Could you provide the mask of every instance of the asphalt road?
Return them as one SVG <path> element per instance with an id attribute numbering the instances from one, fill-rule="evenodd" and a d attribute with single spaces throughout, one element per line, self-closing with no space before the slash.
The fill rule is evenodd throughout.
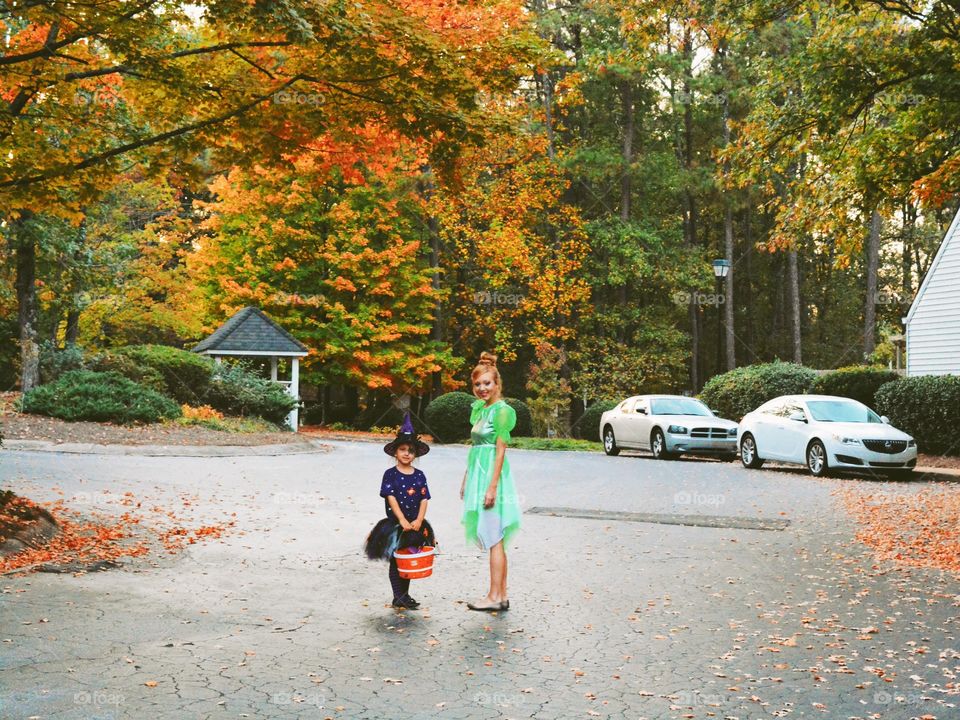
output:
<path id="1" fill-rule="evenodd" d="M 144 506 L 167 507 L 197 525 L 235 517 L 237 532 L 181 552 L 130 561 L 117 570 L 80 575 L 37 574 L 0 578 L 0 718 L 633 718 L 948 718 L 960 716 L 959 582 L 932 571 L 900 572 L 877 566 L 854 538 L 856 529 L 831 492 L 852 480 L 818 480 L 796 470 L 747 471 L 734 463 L 509 450 L 526 514 L 510 556 L 511 611 L 492 615 L 469 612 L 463 604 L 486 591 L 486 557 L 463 542 L 457 494 L 467 448 L 437 447 L 419 461 L 434 494 L 428 514 L 442 545 L 433 578 L 415 582 L 410 592 L 423 603 L 421 610 L 398 613 L 390 609 L 386 565 L 365 560 L 359 549 L 367 531 L 382 514 L 378 481 L 390 461 L 375 444 L 336 442 L 331 452 L 273 457 L 200 458 L 77 455 L 4 451 L 0 457 L 0 485 L 41 501 L 64 497 L 74 506 L 119 514 L 128 508 L 116 501 L 125 491 Z M 924 484 L 873 483 L 870 487 L 905 501 Z"/>

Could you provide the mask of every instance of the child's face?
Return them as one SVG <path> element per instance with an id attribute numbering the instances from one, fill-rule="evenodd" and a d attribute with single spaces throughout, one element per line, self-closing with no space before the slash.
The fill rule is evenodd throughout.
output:
<path id="1" fill-rule="evenodd" d="M 488 371 L 479 375 L 474 381 L 473 388 L 475 396 L 486 401 L 491 398 L 496 398 L 499 394 L 499 389 L 495 382 L 493 374 Z"/>
<path id="2" fill-rule="evenodd" d="M 402 444 L 397 447 L 395 458 L 403 465 L 410 465 L 416 457 L 414 449 L 410 444 Z"/>

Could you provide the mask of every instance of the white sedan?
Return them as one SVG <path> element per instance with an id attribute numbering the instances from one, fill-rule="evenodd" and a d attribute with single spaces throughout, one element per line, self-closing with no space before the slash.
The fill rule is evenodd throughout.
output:
<path id="1" fill-rule="evenodd" d="M 861 403 L 848 398 L 819 395 L 795 395 L 775 398 L 744 416 L 739 427 L 739 446 L 741 461 L 746 468 L 758 468 L 767 460 L 805 465 L 817 477 L 828 475 L 832 470 L 871 470 L 898 477 L 909 476 L 917 462 L 917 445 L 912 437 L 888 424 L 888 420 Z"/>
<path id="2" fill-rule="evenodd" d="M 718 455 L 727 460 L 737 457 L 737 423 L 717 417 L 703 402 L 690 397 L 671 395 L 643 395 L 630 397 L 600 416 L 599 432 L 607 455 L 618 455 L 621 449 L 633 449 L 650 450 L 657 459 L 670 459 L 684 453 Z"/>

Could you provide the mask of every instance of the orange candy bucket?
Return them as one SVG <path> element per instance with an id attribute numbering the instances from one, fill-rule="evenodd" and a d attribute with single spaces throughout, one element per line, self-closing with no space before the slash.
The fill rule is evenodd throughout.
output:
<path id="1" fill-rule="evenodd" d="M 431 576 L 435 554 L 435 548 L 431 546 L 425 546 L 420 548 L 406 548 L 398 549 L 394 554 L 400 577 L 406 579 L 421 579 Z"/>

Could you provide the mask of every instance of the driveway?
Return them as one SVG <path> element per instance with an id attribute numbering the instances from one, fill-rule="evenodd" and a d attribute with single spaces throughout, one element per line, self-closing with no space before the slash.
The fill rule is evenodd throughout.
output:
<path id="1" fill-rule="evenodd" d="M 486 556 L 465 545 L 459 523 L 459 489 L 467 448 L 437 445 L 420 462 L 434 494 L 428 515 L 442 544 L 434 576 L 412 584 L 420 611 L 393 612 L 385 564 L 367 562 L 359 551 L 366 532 L 382 514 L 378 482 L 389 461 L 376 444 L 332 442 L 332 452 L 265 457 L 137 457 L 2 451 L 0 484 L 40 501 L 63 497 L 118 515 L 117 495 L 129 491 L 139 502 L 170 506 L 198 523 L 219 522 L 234 512 L 237 531 L 217 541 L 193 545 L 181 553 L 132 560 L 117 570 L 83 575 L 36 574 L 0 578 L 0 718 L 593 718 L 957 718 L 960 701 L 960 581 L 937 572 L 876 567 L 831 491 L 856 480 L 817 480 L 803 473 L 780 470 L 745 471 L 739 464 L 510 450 L 526 514 L 510 556 L 511 611 L 493 615 L 469 612 L 463 603 L 485 593 Z M 872 484 L 904 502 L 925 483 Z"/>

